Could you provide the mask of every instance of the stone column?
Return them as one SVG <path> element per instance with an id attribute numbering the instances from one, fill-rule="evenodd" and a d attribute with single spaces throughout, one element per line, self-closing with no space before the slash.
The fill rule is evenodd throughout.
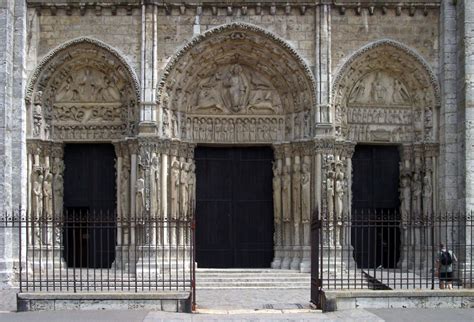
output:
<path id="1" fill-rule="evenodd" d="M 301 203 L 301 164 L 299 152 L 299 147 L 293 145 L 293 159 L 291 187 L 292 191 L 292 206 L 293 222 L 292 220 L 293 228 L 293 253 L 290 268 L 294 270 L 299 270 L 301 261 Z"/>
<path id="2" fill-rule="evenodd" d="M 136 233 L 135 228 L 136 218 L 138 214 L 136 212 L 136 192 L 137 174 L 138 164 L 137 160 L 138 148 L 138 143 L 135 141 L 130 141 L 129 146 L 131 163 L 130 188 L 130 219 L 129 217 L 130 223 L 130 245 L 136 245 Z"/>
<path id="3" fill-rule="evenodd" d="M 273 191 L 274 213 L 274 252 L 274 258 L 271 264 L 271 268 L 277 269 L 281 268 L 282 260 L 284 256 L 283 247 L 283 243 L 282 236 L 283 238 L 282 225 L 282 170 L 284 162 L 283 157 L 283 151 L 281 145 L 275 145 L 274 148 L 274 152 L 275 160 L 273 164 Z"/>
<path id="4" fill-rule="evenodd" d="M 412 267 L 412 255 L 413 251 L 412 247 L 413 245 L 412 240 L 413 230 L 411 226 L 414 221 L 412 217 L 412 176 L 413 178 L 412 161 L 413 151 L 411 145 L 406 144 L 401 146 L 399 150 L 400 154 L 400 166 L 399 170 L 400 174 L 400 185 L 399 189 L 401 206 L 400 204 L 400 230 L 401 234 L 400 257 L 397 267 L 407 270 L 406 269 Z"/>
<path id="5" fill-rule="evenodd" d="M 314 209 L 314 204 L 311 199 L 312 175 L 311 176 L 312 160 L 312 156 L 311 154 L 312 150 L 308 144 L 306 144 L 303 152 L 301 169 L 302 173 L 301 182 L 301 196 L 302 226 L 303 230 L 302 247 L 302 259 L 300 267 L 300 272 L 310 272 L 311 268 L 311 221 L 312 209 Z"/>
<path id="6" fill-rule="evenodd" d="M 139 126 L 140 134 L 157 134 L 156 115 L 156 88 L 159 82 L 158 73 L 158 68 L 156 67 L 157 59 L 158 34 L 157 29 L 158 9 L 156 4 L 151 3 L 142 5 L 141 26 L 142 31 L 141 48 L 141 105 L 140 122 Z"/>
<path id="7" fill-rule="evenodd" d="M 281 266 L 282 269 L 289 269 L 290 267 L 292 256 L 292 218 L 293 220 L 292 211 L 292 202 L 291 179 L 291 169 L 292 165 L 291 160 L 291 146 L 287 144 L 283 145 L 284 153 L 284 161 L 282 165 L 282 206 L 283 228 L 283 247 L 284 255 L 283 260 Z"/>

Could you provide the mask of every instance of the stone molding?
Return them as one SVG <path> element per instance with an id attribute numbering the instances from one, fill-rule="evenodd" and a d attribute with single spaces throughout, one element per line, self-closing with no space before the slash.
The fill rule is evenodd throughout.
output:
<path id="1" fill-rule="evenodd" d="M 135 72 L 124 57 L 119 51 L 99 40 L 89 37 L 78 37 L 80 38 L 73 39 L 62 44 L 49 52 L 39 63 L 29 78 L 26 89 L 25 100 L 27 104 L 31 103 L 33 99 L 34 88 L 42 74 L 49 64 L 53 63 L 58 54 L 64 51 L 73 49 L 75 46 L 79 46 L 82 44 L 92 44 L 108 52 L 118 60 L 126 70 L 130 79 L 131 79 L 134 87 L 134 91 L 136 95 L 137 102 L 140 102 L 140 82 Z"/>
<path id="2" fill-rule="evenodd" d="M 400 50 L 421 65 L 426 73 L 429 77 L 432 87 L 433 85 L 436 103 L 436 107 L 440 107 L 440 87 L 438 79 L 426 60 L 418 53 L 413 49 L 397 41 L 390 39 L 380 39 L 364 46 L 347 58 L 337 70 L 333 81 L 332 92 L 333 101 L 336 96 L 336 91 L 339 86 L 341 81 L 354 62 L 372 50 L 380 47 L 387 46 Z"/>
<path id="3" fill-rule="evenodd" d="M 188 53 L 199 44 L 216 36 L 227 32 L 238 31 L 256 33 L 264 38 L 268 39 L 273 42 L 279 47 L 283 49 L 298 63 L 299 67 L 303 70 L 306 77 L 310 81 L 312 92 L 312 103 L 316 102 L 316 82 L 312 72 L 308 64 L 305 60 L 287 41 L 273 33 L 258 26 L 252 24 L 240 22 L 235 22 L 233 23 L 223 25 L 210 29 L 202 34 L 196 36 L 188 42 L 180 49 L 176 53 L 170 60 L 163 71 L 161 80 L 157 89 L 157 101 L 160 102 L 164 93 L 168 78 L 172 70 L 176 68 L 182 57 Z"/>

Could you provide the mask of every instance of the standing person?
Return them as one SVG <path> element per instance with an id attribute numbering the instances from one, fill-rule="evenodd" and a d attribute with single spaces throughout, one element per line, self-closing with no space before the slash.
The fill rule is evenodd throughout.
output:
<path id="1" fill-rule="evenodd" d="M 438 253 L 436 263 L 437 271 L 437 275 L 440 281 L 440 289 L 452 289 L 453 269 L 453 262 L 457 262 L 457 259 L 455 255 L 452 251 L 447 249 L 443 243 L 440 243 L 440 250 Z"/>

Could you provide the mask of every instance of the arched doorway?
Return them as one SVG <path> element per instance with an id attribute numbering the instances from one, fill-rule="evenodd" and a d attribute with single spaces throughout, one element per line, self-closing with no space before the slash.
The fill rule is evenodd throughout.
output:
<path id="1" fill-rule="evenodd" d="M 272 208 L 273 252 L 272 267 L 309 271 L 310 266 L 309 249 L 309 223 L 311 210 L 316 201 L 311 194 L 314 156 L 312 142 L 316 117 L 315 84 L 311 71 L 302 58 L 282 39 L 259 27 L 242 23 L 234 23 L 212 29 L 190 41 L 171 60 L 165 69 L 158 93 L 158 106 L 157 115 L 159 136 L 195 144 L 217 148 L 232 147 L 226 153 L 250 154 L 260 146 L 273 147 L 273 182 L 266 185 L 273 186 Z M 170 187 L 171 212 L 179 207 L 179 197 L 173 198 L 173 183 Z M 172 157 L 168 162 L 179 167 L 180 157 Z M 253 175 L 259 166 L 247 170 L 246 174 Z M 198 223 L 200 214 L 196 212 Z M 257 220 L 251 225 L 259 225 Z M 268 166 L 264 172 L 269 172 Z"/>
<path id="2" fill-rule="evenodd" d="M 358 51 L 341 66 L 333 85 L 333 106 L 336 141 L 355 147 L 355 154 L 350 153 L 344 161 L 351 179 L 345 206 L 354 225 L 364 226 L 364 218 L 370 218 L 370 212 L 380 214 L 384 211 L 398 217 L 390 219 L 398 222 L 386 236 L 397 236 L 392 244 L 397 247 L 399 239 L 401 249 L 390 249 L 384 252 L 382 247 L 372 254 L 363 254 L 369 241 L 379 244 L 387 242 L 376 237 L 383 234 L 386 230 L 368 232 L 361 229 L 352 232 L 352 243 L 354 247 L 355 257 L 360 267 L 376 267 L 380 265 L 391 267 L 412 265 L 406 254 L 410 252 L 426 259 L 428 251 L 421 246 L 430 234 L 422 228 L 424 222 L 428 222 L 438 206 L 437 193 L 438 163 L 437 159 L 439 107 L 439 87 L 432 71 L 420 56 L 400 43 L 389 40 L 381 40 L 366 46 Z M 384 254 L 392 260 L 386 261 L 380 259 Z M 413 227 L 407 228 L 408 222 L 415 223 Z"/>
<path id="3" fill-rule="evenodd" d="M 116 236 L 116 219 L 118 199 L 117 185 L 118 177 L 115 170 L 116 153 L 112 142 L 118 147 L 119 142 L 137 133 L 138 114 L 138 83 L 132 70 L 116 51 L 101 42 L 87 38 L 81 38 L 69 42 L 54 50 L 42 60 L 30 79 L 27 90 L 28 180 L 28 216 L 34 222 L 29 233 L 29 243 L 54 246 L 49 248 L 51 261 L 59 249 L 63 251 L 62 259 L 68 267 L 110 267 L 115 258 Z M 97 222 L 109 222 L 106 228 L 99 228 Z"/>

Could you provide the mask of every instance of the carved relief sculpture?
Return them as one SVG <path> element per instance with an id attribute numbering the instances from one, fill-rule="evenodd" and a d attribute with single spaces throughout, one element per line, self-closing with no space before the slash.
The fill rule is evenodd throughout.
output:
<path id="1" fill-rule="evenodd" d="M 291 176 L 290 169 L 288 165 L 283 166 L 282 185 L 282 193 L 283 215 L 283 221 L 286 222 L 290 222 L 291 218 Z"/>
<path id="2" fill-rule="evenodd" d="M 274 224 L 275 228 L 274 235 L 274 242 L 276 246 L 282 246 L 281 233 L 281 197 L 282 189 L 281 191 L 282 186 L 281 181 L 281 167 L 278 162 L 274 162 L 273 167 L 273 190 L 274 212 Z"/>
<path id="3" fill-rule="evenodd" d="M 171 179 L 170 183 L 171 183 L 170 187 L 171 191 L 170 190 L 171 198 L 171 219 L 175 220 L 178 219 L 179 206 L 178 201 L 179 196 L 180 174 L 180 167 L 178 161 L 177 162 L 176 160 L 172 162 L 171 173 Z"/>
<path id="4" fill-rule="evenodd" d="M 400 200 L 401 204 L 400 208 L 401 212 L 401 222 L 402 228 L 406 228 L 410 219 L 410 215 L 411 207 L 410 208 L 411 200 L 411 194 L 410 179 L 408 174 L 403 174 L 401 175 L 400 184 Z"/>
<path id="5" fill-rule="evenodd" d="M 160 164 L 158 156 L 154 155 L 151 161 L 151 166 L 150 170 L 151 174 L 151 192 L 150 196 L 151 200 L 150 203 L 150 213 L 153 218 L 159 218 L 158 214 L 160 205 L 159 201 L 160 195 L 159 186 L 160 188 Z"/>
<path id="6" fill-rule="evenodd" d="M 329 229 L 327 238 L 327 242 L 331 245 L 333 244 L 333 238 L 332 233 L 333 235 L 334 217 L 334 199 L 335 193 L 334 188 L 335 172 L 330 168 L 327 174 L 326 189 L 327 211 L 327 224 Z"/>
<path id="7" fill-rule="evenodd" d="M 432 196 L 433 190 L 432 185 L 431 172 L 427 171 L 423 179 L 423 220 L 426 224 L 430 221 L 432 213 Z"/>
<path id="8" fill-rule="evenodd" d="M 142 218 L 144 214 L 145 206 L 145 180 L 142 175 L 144 174 L 139 174 L 141 175 L 137 178 L 136 185 L 136 214 L 138 218 Z"/>
<path id="9" fill-rule="evenodd" d="M 189 164 L 185 161 L 181 166 L 180 179 L 180 183 L 179 187 L 180 191 L 180 203 L 181 207 L 180 216 L 180 220 L 187 220 L 188 216 L 189 202 L 189 182 L 188 178 L 189 174 Z"/>
<path id="10" fill-rule="evenodd" d="M 196 182 L 195 165 L 193 161 L 191 161 L 189 168 L 188 180 L 189 180 L 188 186 L 189 192 L 189 214 L 190 216 L 194 216 L 195 201 L 195 192 Z"/>
<path id="11" fill-rule="evenodd" d="M 302 165 L 301 189 L 302 191 L 302 222 L 306 224 L 310 222 L 311 213 L 310 206 L 310 181 L 311 175 L 309 165 L 308 163 L 304 162 Z"/>
<path id="12" fill-rule="evenodd" d="M 334 195 L 335 193 L 335 226 L 336 224 L 335 238 L 336 246 L 339 246 L 341 244 L 341 240 L 343 207 L 344 183 L 344 173 L 342 170 L 342 162 L 338 162 L 336 165 L 336 173 Z"/>
<path id="13" fill-rule="evenodd" d="M 63 212 L 64 181 L 63 177 L 64 165 L 62 160 L 56 159 L 53 167 L 54 173 L 53 185 L 54 195 L 54 215 L 61 217 Z"/>
<path id="14" fill-rule="evenodd" d="M 44 203 L 43 201 L 44 209 L 44 218 L 48 220 L 52 218 L 53 212 L 53 191 L 52 187 L 53 175 L 48 171 L 47 171 L 44 178 L 43 183 L 43 193 Z"/>
<path id="15" fill-rule="evenodd" d="M 414 217 L 416 221 L 420 220 L 421 210 L 422 187 L 420 176 L 418 172 L 415 172 L 413 176 L 411 189 L 412 191 L 412 211 L 414 215 Z"/>

